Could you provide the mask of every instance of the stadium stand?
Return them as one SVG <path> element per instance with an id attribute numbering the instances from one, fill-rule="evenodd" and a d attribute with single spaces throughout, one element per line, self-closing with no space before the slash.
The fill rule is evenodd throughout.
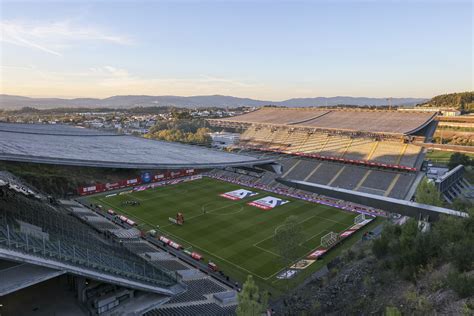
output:
<path id="1" fill-rule="evenodd" d="M 302 122 L 322 116 L 330 112 L 326 110 L 317 110 L 308 108 L 304 108 L 295 110 L 289 110 L 277 108 L 262 108 L 262 109 L 248 113 L 238 117 L 239 122 L 243 121 L 251 123 L 259 123 L 282 124 L 297 124 L 298 122 Z M 236 118 L 227 118 L 221 120 L 232 122 Z"/>
<path id="2" fill-rule="evenodd" d="M 206 297 L 204 295 L 227 291 L 227 289 L 210 280 L 206 278 L 205 279 L 201 279 L 184 281 L 187 287 L 188 291 L 177 295 L 171 299 L 168 303 L 169 304 L 206 300 Z"/>
<path id="3" fill-rule="evenodd" d="M 190 268 L 177 260 L 160 260 L 155 262 L 157 262 L 157 264 L 170 271 L 173 271 L 186 270 Z"/>
<path id="4" fill-rule="evenodd" d="M 367 171 L 367 169 L 353 166 L 345 166 L 344 170 L 343 171 L 332 184 L 333 185 L 331 186 L 344 188 L 353 190 L 363 178 Z"/>
<path id="5" fill-rule="evenodd" d="M 391 164 L 396 164 L 400 156 L 403 149 L 406 148 L 406 144 L 398 143 L 383 141 L 385 142 L 379 142 L 376 148 L 371 157 L 371 160 L 384 163 Z"/>
<path id="6" fill-rule="evenodd" d="M 420 113 L 416 115 L 395 111 L 350 109 L 295 109 L 266 107 L 240 116 L 208 120 L 212 125 L 244 129 L 240 143 L 236 145 L 240 152 L 248 152 L 258 156 L 258 151 L 269 153 L 283 166 L 282 178 L 310 182 L 391 197 L 410 199 L 409 193 L 423 162 L 424 149 L 414 144 L 416 139 L 429 138 L 428 129 L 434 118 L 433 113 Z M 264 174 L 258 182 L 263 185 L 276 186 L 275 177 Z"/>
<path id="7" fill-rule="evenodd" d="M 324 184 L 328 184 L 332 180 L 334 176 L 338 174 L 343 166 L 344 165 L 333 163 L 325 163 L 323 167 L 320 168 L 307 179 L 307 181 L 317 183 Z"/>
<path id="8" fill-rule="evenodd" d="M 414 168 L 421 152 L 421 147 L 409 144 L 403 142 L 401 138 L 397 140 L 386 140 L 380 141 L 373 138 L 361 137 L 352 137 L 345 135 L 331 134 L 318 132 L 290 131 L 282 127 L 282 130 L 273 132 L 273 134 L 278 135 L 285 133 L 290 136 L 283 141 L 281 137 L 275 138 L 272 137 L 271 129 L 264 127 L 250 127 L 253 131 L 252 137 L 245 136 L 245 131 L 237 147 L 248 149 L 277 152 L 300 155 L 311 155 L 316 154 L 316 158 L 324 159 L 337 158 L 349 163 L 353 160 L 358 160 L 362 163 L 369 161 L 380 163 L 382 167 L 387 167 L 382 164 Z"/>
<path id="9" fill-rule="evenodd" d="M 434 120 L 434 113 L 419 113 L 415 115 L 398 111 L 385 111 L 352 109 L 338 110 L 270 108 L 261 109 L 240 116 L 221 119 L 212 119 L 208 121 L 213 125 L 225 127 L 240 128 L 246 129 L 243 133 L 238 147 L 248 150 L 270 151 L 309 157 L 352 164 L 364 165 L 415 172 L 420 166 L 422 148 L 409 143 L 414 137 L 414 133 L 420 132 Z"/>
<path id="10" fill-rule="evenodd" d="M 152 285 L 169 287 L 177 282 L 164 271 L 155 268 L 142 259 L 134 255 L 124 248 L 104 241 L 92 230 L 73 217 L 57 212 L 40 203 L 19 198 L 15 200 L 2 201 L 2 212 L 0 220 L 0 246 L 8 249 L 32 254 L 43 258 L 52 259 L 96 271 L 102 274 L 108 274 L 122 276 Z"/>
<path id="11" fill-rule="evenodd" d="M 282 176 L 295 179 L 305 179 L 311 171 L 315 168 L 320 164 L 318 161 L 307 159 L 299 159 L 301 160 L 296 160 L 296 161 L 290 169 L 287 170 L 289 171 Z"/>
<path id="12" fill-rule="evenodd" d="M 236 305 L 226 306 L 222 307 L 214 303 L 204 303 L 206 304 L 201 304 L 182 306 L 178 306 L 162 308 L 151 311 L 145 314 L 145 316 L 174 316 L 178 315 L 189 316 L 203 315 L 216 316 L 220 316 L 235 315 Z"/>

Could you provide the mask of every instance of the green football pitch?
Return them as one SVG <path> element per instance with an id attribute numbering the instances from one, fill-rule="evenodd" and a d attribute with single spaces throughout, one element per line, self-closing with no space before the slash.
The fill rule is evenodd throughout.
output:
<path id="1" fill-rule="evenodd" d="M 334 208 L 287 197 L 209 178 L 202 179 L 126 194 L 107 197 L 103 194 L 90 197 L 89 201 L 115 210 L 118 214 L 122 214 L 137 222 L 141 230 L 159 229 L 160 233 L 181 244 L 186 248 L 201 253 L 206 259 L 215 262 L 224 272 L 240 281 L 244 280 L 247 274 L 251 274 L 262 282 L 275 286 L 276 276 L 284 270 L 284 264 L 276 249 L 273 238 L 275 229 L 291 215 L 296 215 L 303 229 L 304 241 L 296 246 L 302 258 L 319 246 L 321 237 L 330 232 L 340 232 L 353 224 L 356 215 Z M 246 204 L 266 196 L 277 197 L 290 202 L 267 211 Z M 219 195 L 236 189 L 246 189 L 259 194 L 240 200 L 229 200 Z M 170 222 L 169 217 L 175 218 L 178 212 L 183 212 L 185 219 L 184 225 L 179 226 Z M 130 200 L 140 201 L 139 205 L 129 205 L 124 202 Z"/>

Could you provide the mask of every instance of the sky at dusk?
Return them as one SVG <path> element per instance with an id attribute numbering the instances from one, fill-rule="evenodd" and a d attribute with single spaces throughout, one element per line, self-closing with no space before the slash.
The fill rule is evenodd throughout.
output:
<path id="1" fill-rule="evenodd" d="M 276 101 L 297 97 L 336 96 L 399 97 L 428 97 L 449 92 L 473 90 L 473 44 L 472 29 L 473 9 L 471 1 L 272 1 L 32 1 L 26 2 L 2 0 L 0 6 L 1 26 L 0 55 L 0 93 L 44 97 L 106 97 L 119 94 L 178 95 L 182 96 L 220 94 Z"/>

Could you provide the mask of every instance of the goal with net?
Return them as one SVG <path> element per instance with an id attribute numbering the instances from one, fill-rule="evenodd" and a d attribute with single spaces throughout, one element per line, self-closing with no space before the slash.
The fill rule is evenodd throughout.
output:
<path id="1" fill-rule="evenodd" d="M 365 214 L 361 214 L 357 215 L 354 219 L 354 224 L 359 224 L 365 222 L 366 220 Z"/>
<path id="2" fill-rule="evenodd" d="M 336 244 L 338 241 L 338 234 L 333 232 L 331 232 L 321 237 L 321 246 L 326 247 L 324 248 L 329 248 Z"/>

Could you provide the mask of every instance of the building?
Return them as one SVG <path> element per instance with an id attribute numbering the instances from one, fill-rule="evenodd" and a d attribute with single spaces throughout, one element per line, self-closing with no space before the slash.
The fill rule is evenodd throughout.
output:
<path id="1" fill-rule="evenodd" d="M 240 138 L 240 134 L 238 133 L 221 132 L 217 132 L 215 133 L 210 133 L 210 136 L 212 140 L 212 147 L 221 148 L 226 148 L 234 145 L 237 144 Z"/>

